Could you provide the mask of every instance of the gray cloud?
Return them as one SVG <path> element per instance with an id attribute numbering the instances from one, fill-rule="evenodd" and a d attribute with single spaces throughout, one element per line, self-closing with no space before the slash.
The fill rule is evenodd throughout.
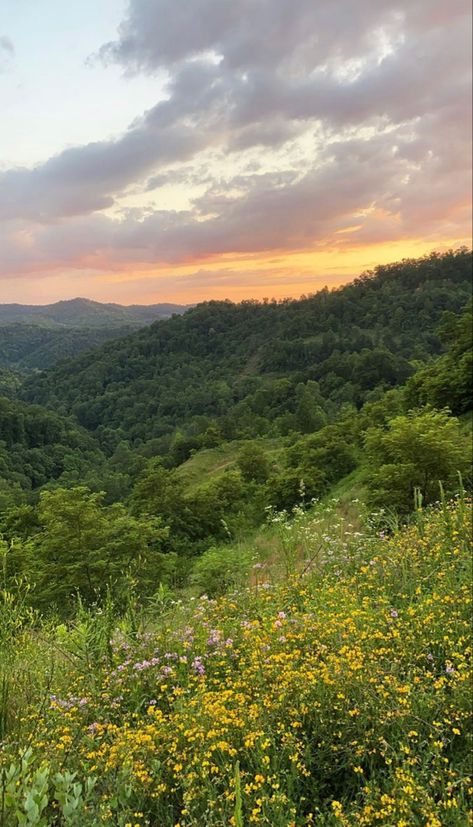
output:
<path id="1" fill-rule="evenodd" d="M 0 35 L 0 51 L 7 55 L 12 56 L 14 55 L 14 47 L 12 42 L 10 38 L 4 35 Z"/>
<path id="2" fill-rule="evenodd" d="M 342 248 L 347 245 L 415 237 L 419 234 L 433 239 L 445 227 L 457 238 L 464 230 L 468 217 L 461 205 L 467 202 L 468 181 L 460 164 L 454 174 L 439 155 L 434 155 L 421 136 L 413 137 L 402 127 L 394 135 L 390 132 L 367 140 L 358 137 L 332 142 L 319 159 L 319 167 L 302 173 L 295 171 L 240 175 L 221 186 L 216 180 L 188 211 L 159 210 L 143 217 L 139 211 L 129 211 L 119 220 L 100 215 L 84 216 L 56 224 L 31 226 L 31 237 L 17 233 L 1 263 L 2 271 L 78 267 L 118 269 L 147 262 L 159 265 L 173 265 L 221 254 L 255 254 L 272 250 L 291 251 L 310 249 Z M 354 226 L 358 229 L 345 235 Z"/>
<path id="3" fill-rule="evenodd" d="M 10 38 L 4 35 L 0 35 L 0 72 L 4 71 L 10 61 L 13 57 L 15 52 L 13 43 Z"/>

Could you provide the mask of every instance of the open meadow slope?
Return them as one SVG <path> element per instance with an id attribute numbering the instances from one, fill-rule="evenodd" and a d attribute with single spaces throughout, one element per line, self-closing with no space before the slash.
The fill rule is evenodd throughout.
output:
<path id="1" fill-rule="evenodd" d="M 418 511 L 414 525 L 387 538 L 367 528 L 359 532 L 332 516 L 331 533 L 319 533 L 317 519 L 298 536 L 296 526 L 282 523 L 286 552 L 282 570 L 267 562 L 256 562 L 248 585 L 216 599 L 172 600 L 163 589 L 148 607 L 139 609 L 130 594 L 126 611 L 118 622 L 109 603 L 102 610 L 82 608 L 70 627 L 51 621 L 40 623 L 27 610 L 3 600 L 1 622 L 4 672 L 1 705 L 1 803 L 3 824 L 105 825 L 216 826 L 225 825 L 394 825 L 435 827 L 467 825 L 470 784 L 469 716 L 471 711 L 469 506 L 462 498 L 433 512 Z"/>

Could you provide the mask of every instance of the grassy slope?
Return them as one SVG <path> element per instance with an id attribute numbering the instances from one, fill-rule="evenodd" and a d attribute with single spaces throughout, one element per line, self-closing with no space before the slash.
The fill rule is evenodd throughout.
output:
<path id="1" fill-rule="evenodd" d="M 2 665 L 4 690 L 14 679 L 17 691 L 4 703 L 4 765 L 13 760 L 3 805 L 7 825 L 15 825 L 33 798 L 44 811 L 44 824 L 56 824 L 51 815 L 75 800 L 75 809 L 60 823 L 90 827 L 109 823 L 182 827 L 261 824 L 282 827 L 309 825 L 383 825 L 435 827 L 467 825 L 468 721 L 471 706 L 468 659 L 470 570 L 468 509 L 462 506 L 434 514 L 419 514 L 415 526 L 387 539 L 325 520 L 328 533 L 302 531 L 306 554 L 317 555 L 304 577 L 291 548 L 298 544 L 290 527 L 285 527 L 283 577 L 276 569 L 256 575 L 250 587 L 218 599 L 171 604 L 163 593 L 151 611 L 137 616 L 136 608 L 117 624 L 108 610 L 98 615 L 82 612 L 73 628 L 35 627 L 10 603 L 4 608 Z M 53 775 L 59 769 L 78 773 L 73 781 Z M 19 757 L 28 743 L 32 749 L 20 770 Z M 89 796 L 86 778 L 96 783 Z"/>
<path id="2" fill-rule="evenodd" d="M 198 488 L 218 479 L 228 471 L 236 469 L 238 456 L 242 447 L 245 443 L 244 439 L 225 443 L 215 448 L 201 450 L 197 452 L 177 469 L 177 476 L 183 480 L 189 494 L 193 494 Z M 263 448 L 270 462 L 277 465 L 284 449 L 284 439 L 262 439 L 257 441 Z"/>

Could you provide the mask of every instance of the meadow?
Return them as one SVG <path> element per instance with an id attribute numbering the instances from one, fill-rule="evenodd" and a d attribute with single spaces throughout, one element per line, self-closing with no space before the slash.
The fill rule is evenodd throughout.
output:
<path id="1" fill-rule="evenodd" d="M 1 675 L 0 824 L 13 825 L 208 827 L 263 825 L 282 827 L 309 825 L 389 825 L 393 827 L 462 827 L 471 823 L 467 804 L 472 791 L 469 717 L 471 712 L 470 629 L 470 503 L 461 495 L 452 502 L 416 512 L 408 527 L 383 533 L 372 517 L 336 505 L 316 505 L 309 513 L 271 514 L 269 529 L 273 541 L 252 556 L 238 586 L 215 598 L 189 591 L 180 595 L 161 588 L 149 602 L 134 600 L 132 584 L 128 606 L 119 614 L 110 598 L 100 608 L 78 605 L 74 620 L 45 619 L 28 607 L 27 592 L 2 590 L 0 616 Z"/>

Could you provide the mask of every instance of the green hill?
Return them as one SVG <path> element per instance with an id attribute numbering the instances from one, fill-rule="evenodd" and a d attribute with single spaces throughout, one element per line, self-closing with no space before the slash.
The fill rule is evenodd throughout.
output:
<path id="1" fill-rule="evenodd" d="M 166 303 L 150 305 L 137 305 L 123 306 L 118 304 L 97 302 L 83 298 L 77 298 L 69 300 L 60 301 L 53 304 L 43 305 L 0 304 L 0 325 L 17 323 L 32 324 L 49 327 L 97 327 L 133 325 L 138 326 L 148 324 L 160 318 L 166 318 L 175 313 L 182 313 L 187 308 L 181 305 Z"/>
<path id="2" fill-rule="evenodd" d="M 471 253 L 463 250 L 382 267 L 333 292 L 326 289 L 305 300 L 262 303 L 206 302 L 180 315 L 154 324 L 121 341 L 114 342 L 31 380 L 25 387 L 25 398 L 75 415 L 80 423 L 90 430 L 105 429 L 108 439 L 126 439 L 137 445 L 155 440 L 156 450 L 168 450 L 170 438 L 178 426 L 187 441 L 187 449 L 204 446 L 209 425 L 216 424 L 221 440 L 285 435 L 293 431 L 310 432 L 347 404 L 359 408 L 366 400 L 406 381 L 419 361 L 426 361 L 443 350 L 436 331 L 445 311 L 459 312 L 471 296 Z"/>
<path id="3" fill-rule="evenodd" d="M 104 458 L 95 439 L 71 418 L 61 416 L 40 406 L 26 403 L 0 395 L 0 492 L 9 499 L 22 489 L 29 490 L 38 488 L 48 483 L 54 483 L 65 471 L 74 472 L 76 479 L 87 472 L 92 467 L 97 467 Z M 0 500 L 0 513 L 3 505 Z"/>

